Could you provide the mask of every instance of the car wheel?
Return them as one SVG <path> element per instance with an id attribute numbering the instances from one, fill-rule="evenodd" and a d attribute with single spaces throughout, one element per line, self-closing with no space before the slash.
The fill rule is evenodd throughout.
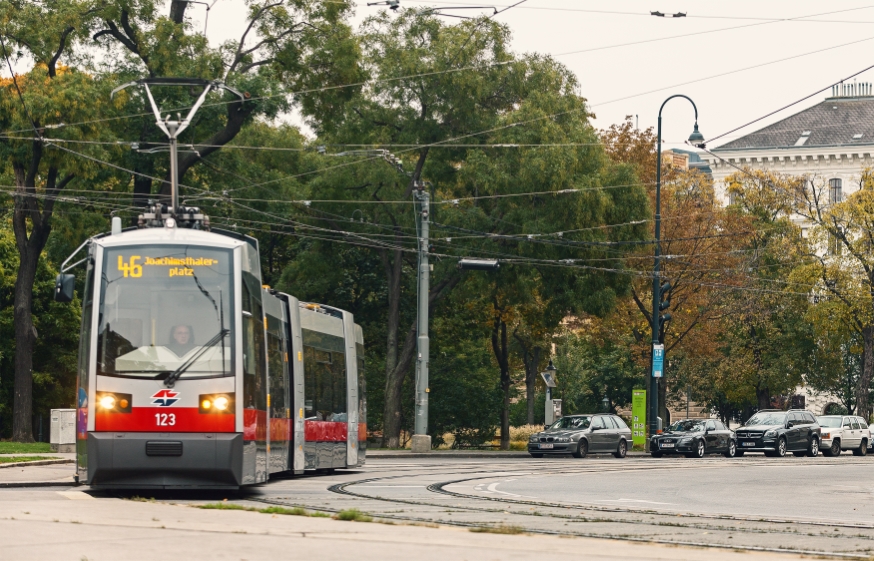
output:
<path id="1" fill-rule="evenodd" d="M 577 451 L 572 453 L 573 457 L 578 458 L 585 458 L 587 454 L 587 450 L 588 448 L 586 439 L 580 438 L 578 446 Z"/>
<path id="2" fill-rule="evenodd" d="M 705 448 L 705 444 L 703 440 L 699 440 L 697 444 L 697 446 L 696 450 L 694 454 L 694 457 L 699 458 L 703 458 L 706 452 Z"/>
<path id="3" fill-rule="evenodd" d="M 530 453 L 531 457 L 534 458 L 543 458 L 545 454 L 541 453 Z"/>
<path id="4" fill-rule="evenodd" d="M 806 453 L 807 457 L 817 457 L 819 454 L 819 439 L 813 436 L 810 441 L 808 449 Z"/>
<path id="5" fill-rule="evenodd" d="M 653 458 L 660 458 L 664 455 L 663 454 L 662 452 L 653 451 L 652 450 L 651 455 Z"/>
<path id="6" fill-rule="evenodd" d="M 736 443 L 732 440 L 729 444 L 728 448 L 725 453 L 724 451 L 724 456 L 727 458 L 732 458 L 736 456 L 738 452 L 737 453 Z"/>
<path id="7" fill-rule="evenodd" d="M 839 456 L 842 451 L 839 439 L 834 439 L 831 444 L 827 452 L 829 456 Z"/>
<path id="8" fill-rule="evenodd" d="M 784 457 L 787 451 L 787 445 L 786 440 L 783 436 L 778 439 L 777 445 L 774 452 L 774 457 Z"/>
<path id="9" fill-rule="evenodd" d="M 616 452 L 614 452 L 614 457 L 621 459 L 625 457 L 627 453 L 627 441 L 623 439 L 619 444 Z"/>
<path id="10" fill-rule="evenodd" d="M 867 453 L 867 442 L 864 438 L 860 444 L 859 448 L 853 450 L 853 454 L 857 456 L 865 456 Z"/>

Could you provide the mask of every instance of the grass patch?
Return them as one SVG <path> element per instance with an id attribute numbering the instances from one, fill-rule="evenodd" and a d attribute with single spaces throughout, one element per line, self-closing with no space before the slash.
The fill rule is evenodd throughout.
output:
<path id="1" fill-rule="evenodd" d="M 506 525 L 500 525 L 498 526 L 482 526 L 470 528 L 470 531 L 476 533 L 511 534 L 512 535 L 525 533 L 524 528 L 518 526 Z"/>
<path id="2" fill-rule="evenodd" d="M 0 441 L 0 454 L 17 454 L 50 453 L 51 451 L 49 443 L 36 442 L 37 443 L 24 443 Z"/>
<path id="3" fill-rule="evenodd" d="M 372 522 L 373 518 L 365 514 L 357 509 L 347 509 L 341 511 L 331 518 L 333 518 L 337 520 L 348 521 L 369 522 Z"/>
<path id="4" fill-rule="evenodd" d="M 329 514 L 321 512 L 310 512 L 301 507 L 285 508 L 287 507 L 273 506 L 264 508 L 250 507 L 228 502 L 223 502 L 219 503 L 211 503 L 200 505 L 196 505 L 197 508 L 203 509 L 226 510 L 231 510 L 255 512 L 266 514 L 301 516 L 321 518 L 327 518 L 331 517 Z"/>
<path id="5" fill-rule="evenodd" d="M 253 507 L 248 507 L 240 505 L 233 503 L 229 503 L 224 502 L 220 503 L 212 503 L 201 505 L 197 505 L 197 508 L 203 509 L 226 510 L 258 511 L 258 509 Z"/>
<path id="6" fill-rule="evenodd" d="M 10 456 L 8 457 L 0 457 L 0 464 L 9 463 L 27 462 L 31 462 L 45 460 L 54 460 L 58 458 L 42 456 Z"/>

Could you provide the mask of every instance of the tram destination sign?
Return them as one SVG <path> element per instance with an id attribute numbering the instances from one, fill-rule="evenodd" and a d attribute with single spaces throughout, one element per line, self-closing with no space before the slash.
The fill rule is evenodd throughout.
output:
<path id="1" fill-rule="evenodd" d="M 211 257 L 196 257 L 192 256 L 176 257 L 164 256 L 156 257 L 137 255 L 130 255 L 126 260 L 124 255 L 118 255 L 118 272 L 122 274 L 124 278 L 141 278 L 145 270 L 157 272 L 161 275 L 165 270 L 168 277 L 185 276 L 194 276 L 195 269 L 199 267 L 212 267 L 219 264 L 219 260 Z"/>

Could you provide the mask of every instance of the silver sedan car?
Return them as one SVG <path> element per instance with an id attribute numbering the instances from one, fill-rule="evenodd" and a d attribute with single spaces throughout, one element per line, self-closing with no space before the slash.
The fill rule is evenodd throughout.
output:
<path id="1" fill-rule="evenodd" d="M 571 454 L 577 458 L 582 458 L 591 453 L 611 453 L 618 458 L 625 458 L 632 437 L 631 431 L 627 425 L 620 417 L 610 414 L 593 414 L 589 415 L 573 415 L 560 418 L 543 431 L 532 435 L 528 443 L 528 451 L 533 458 L 540 458 L 547 454 Z"/>

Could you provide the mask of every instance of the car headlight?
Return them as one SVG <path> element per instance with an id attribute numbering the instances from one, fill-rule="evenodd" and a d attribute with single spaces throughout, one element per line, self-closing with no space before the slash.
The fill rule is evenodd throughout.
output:
<path id="1" fill-rule="evenodd" d="M 529 442 L 537 442 L 539 439 L 539 437 L 535 435 L 533 435 L 529 437 Z"/>
<path id="2" fill-rule="evenodd" d="M 692 438 L 690 437 L 684 437 L 686 438 L 682 438 L 679 442 L 679 444 L 689 444 L 692 440 Z"/>
<path id="3" fill-rule="evenodd" d="M 769 430 L 764 433 L 765 438 L 766 437 L 772 437 L 776 436 L 777 432 L 776 430 Z"/>
<path id="4" fill-rule="evenodd" d="M 831 437 L 830 433 L 826 432 L 824 433 L 822 433 L 821 436 L 824 439 L 830 439 Z"/>

